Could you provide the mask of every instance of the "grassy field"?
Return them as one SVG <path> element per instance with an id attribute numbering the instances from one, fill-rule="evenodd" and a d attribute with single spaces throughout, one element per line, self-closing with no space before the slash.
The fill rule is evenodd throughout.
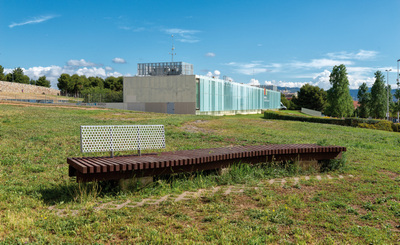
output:
<path id="1" fill-rule="evenodd" d="M 184 116 L 114 110 L 36 105 L 0 103 L 0 243 L 8 244 L 43 243 L 90 243 L 107 244 L 114 243 L 137 244 L 263 244 L 267 243 L 306 244 L 400 244 L 400 133 L 330 125 L 265 119 L 260 115 L 213 117 L 203 116 Z M 352 174 L 353 178 L 300 181 L 296 186 L 288 183 L 283 186 L 262 184 L 268 179 L 321 174 L 311 170 L 303 170 L 294 164 L 281 166 L 264 164 L 251 167 L 239 165 L 223 175 L 212 173 L 173 176 L 167 179 L 159 179 L 150 186 L 129 191 L 123 191 L 111 183 L 80 185 L 68 177 L 67 157 L 82 156 L 79 147 L 79 125 L 164 124 L 166 128 L 166 151 L 174 150 L 258 144 L 283 143 L 320 143 L 347 147 L 346 166 L 339 171 L 329 172 L 329 176 L 347 175 Z M 157 205 L 115 210 L 95 210 L 95 206 L 109 201 L 122 202 L 150 197 L 160 197 L 167 194 L 178 195 L 185 191 L 193 191 L 228 185 L 242 185 L 246 187 L 260 187 L 256 189 L 249 188 L 243 193 L 234 193 L 226 196 L 219 192 L 199 198 L 178 202 L 167 201 Z M 67 210 L 78 210 L 77 215 L 58 216 L 50 206 Z"/>

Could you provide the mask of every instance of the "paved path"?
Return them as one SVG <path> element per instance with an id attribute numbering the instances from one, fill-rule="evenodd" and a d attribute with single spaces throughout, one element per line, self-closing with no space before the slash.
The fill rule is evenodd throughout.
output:
<path id="1" fill-rule="evenodd" d="M 156 197 L 143 199 L 138 202 L 127 200 L 121 203 L 122 202 L 113 201 L 105 203 L 100 203 L 93 208 L 97 211 L 104 209 L 117 210 L 124 208 L 134 208 L 141 207 L 145 205 L 157 205 L 165 201 L 170 201 L 177 202 L 214 194 L 214 193 L 218 192 L 224 195 L 228 195 L 232 193 L 243 193 L 245 189 L 258 189 L 263 187 L 247 187 L 243 186 L 219 186 L 214 188 L 208 189 L 200 189 L 196 192 L 192 192 L 186 191 L 179 195 L 173 194 L 166 195 L 162 197 Z M 336 180 L 346 178 L 351 178 L 355 176 L 351 175 L 345 175 L 347 176 L 340 175 L 333 177 L 329 175 L 317 175 L 313 176 L 307 176 L 287 178 L 275 179 L 271 179 L 267 181 L 262 181 L 261 184 L 278 185 L 284 186 L 289 183 L 292 186 L 299 185 L 300 180 L 309 181 L 314 179 L 319 181 L 324 180 Z M 71 215 L 78 215 L 81 210 L 59 209 L 54 206 L 50 206 L 48 210 L 53 210 L 56 214 L 61 217 Z"/>

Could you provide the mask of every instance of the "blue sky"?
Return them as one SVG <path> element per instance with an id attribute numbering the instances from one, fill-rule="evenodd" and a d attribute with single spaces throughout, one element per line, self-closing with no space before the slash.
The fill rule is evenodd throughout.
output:
<path id="1" fill-rule="evenodd" d="M 263 1 L 207 1 L 145 1 L 126 0 L 102 1 L 36 1 L 0 0 L 0 64 L 9 71 L 16 67 L 24 68 L 26 74 L 35 79 L 45 74 L 52 82 L 52 86 L 56 87 L 57 79 L 61 73 L 98 76 L 136 75 L 138 62 L 171 62 L 172 33 L 176 55 L 173 61 L 182 61 L 194 64 L 194 74 L 227 76 L 240 83 L 274 84 L 279 86 L 296 87 L 308 83 L 329 89 L 329 73 L 334 65 L 345 64 L 348 70 L 351 88 L 358 88 L 362 82 L 373 83 L 374 71 L 390 69 L 394 70 L 389 75 L 390 84 L 396 84 L 397 61 L 400 57 L 400 0 L 370 1 L 366 0 L 310 1 L 289 0 Z"/>

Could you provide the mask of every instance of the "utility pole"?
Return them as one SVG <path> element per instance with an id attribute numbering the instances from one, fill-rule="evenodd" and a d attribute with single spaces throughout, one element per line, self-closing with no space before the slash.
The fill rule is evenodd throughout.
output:
<path id="1" fill-rule="evenodd" d="M 172 47 L 170 55 L 171 55 L 171 62 L 173 62 L 173 56 L 177 54 L 175 53 L 174 52 L 175 48 L 174 47 L 174 37 L 175 36 L 171 35 L 172 41 Z"/>
<path id="2" fill-rule="evenodd" d="M 398 90 L 400 86 L 399 75 L 399 65 L 400 59 L 398 59 L 397 62 L 397 82 Z M 400 123 L 399 116 L 399 111 L 400 103 L 399 98 L 397 102 L 398 104 L 397 109 L 398 107 L 397 118 L 397 122 Z"/>

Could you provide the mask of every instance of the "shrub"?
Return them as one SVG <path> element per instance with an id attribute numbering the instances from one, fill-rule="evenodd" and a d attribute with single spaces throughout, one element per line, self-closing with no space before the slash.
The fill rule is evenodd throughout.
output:
<path id="1" fill-rule="evenodd" d="M 392 126 L 392 130 L 395 132 L 400 132 L 400 124 L 398 123 L 393 123 Z"/>
<path id="2" fill-rule="evenodd" d="M 393 128 L 393 123 L 389 121 L 379 121 L 379 122 L 374 124 L 368 123 L 367 122 L 358 124 L 358 127 L 365 128 L 381 130 L 388 131 L 394 131 Z"/>
<path id="3" fill-rule="evenodd" d="M 265 111 L 264 114 L 264 118 L 269 119 L 289 120 L 294 121 L 310 122 L 317 123 L 333 124 L 338 125 L 345 125 L 345 123 L 344 119 L 331 118 L 317 117 L 306 117 L 291 115 L 287 115 L 276 112 L 269 111 Z"/>

